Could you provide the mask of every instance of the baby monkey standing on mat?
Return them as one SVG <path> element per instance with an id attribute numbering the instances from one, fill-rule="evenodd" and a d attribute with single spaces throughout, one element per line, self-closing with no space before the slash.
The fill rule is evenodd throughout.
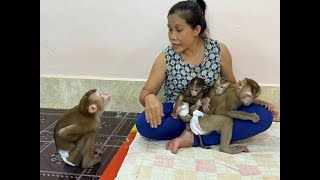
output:
<path id="1" fill-rule="evenodd" d="M 88 168 L 100 162 L 101 158 L 101 154 L 100 150 L 96 150 L 97 154 L 95 154 L 95 145 L 97 133 L 97 128 L 100 126 L 101 116 L 104 111 L 105 106 L 106 106 L 110 99 L 110 95 L 100 92 L 95 89 L 87 91 L 80 101 L 78 105 L 66 111 L 62 116 L 57 122 L 54 131 L 54 140 L 56 148 L 64 162 L 72 166 L 80 166 L 80 164 L 82 168 Z"/>

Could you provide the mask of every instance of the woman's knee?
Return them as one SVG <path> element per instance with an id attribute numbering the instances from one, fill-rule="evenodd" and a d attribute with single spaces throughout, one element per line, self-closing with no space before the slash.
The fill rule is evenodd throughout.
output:
<path id="1" fill-rule="evenodd" d="M 149 133 L 147 132 L 149 132 L 151 127 L 150 127 L 149 123 L 146 122 L 145 113 L 146 112 L 143 112 L 137 117 L 136 122 L 136 127 L 138 131 L 141 135 L 145 137 L 148 136 Z"/>
<path id="2" fill-rule="evenodd" d="M 264 131 L 268 129 L 271 125 L 273 121 L 273 116 L 271 112 L 266 109 L 262 106 L 260 106 L 260 108 L 257 113 L 260 118 L 259 123 L 260 126 L 262 131 Z"/>
<path id="3" fill-rule="evenodd" d="M 170 116 L 162 118 L 162 123 L 156 128 L 151 128 L 149 123 L 147 123 L 145 117 L 145 113 L 143 112 L 137 117 L 136 122 L 136 126 L 138 131 L 142 136 L 150 139 L 163 140 L 167 140 L 172 139 L 179 136 L 183 131 L 185 129 L 185 125 L 182 121 L 174 119 Z"/>

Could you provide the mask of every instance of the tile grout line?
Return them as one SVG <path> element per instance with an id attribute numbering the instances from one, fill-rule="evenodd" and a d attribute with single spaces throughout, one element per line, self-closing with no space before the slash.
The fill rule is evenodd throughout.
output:
<path id="1" fill-rule="evenodd" d="M 111 155 L 111 154 L 110 152 L 104 162 L 100 162 L 103 164 L 106 162 Z M 100 172 L 101 168 L 100 166 L 99 169 L 98 168 L 97 172 Z M 114 151 L 116 147 L 114 147 L 113 146 L 112 151 Z M 116 150 L 115 155 L 117 152 L 120 148 L 120 147 Z M 112 162 L 113 157 L 111 160 Z M 113 156 L 114 158 L 114 155 Z M 108 163 L 108 165 L 109 165 L 109 164 Z"/>
<path id="2" fill-rule="evenodd" d="M 127 116 L 128 116 L 129 112 L 126 112 L 126 114 L 119 124 L 118 124 L 110 134 L 109 136 L 99 149 L 101 150 L 105 147 L 107 143 L 110 139 L 111 137 L 119 127 L 120 129 L 124 123 Z M 100 166 L 99 169 L 97 171 L 98 173 L 101 169 L 101 168 Z M 110 153 L 106 159 L 107 160 L 111 153 Z M 113 151 L 114 149 L 116 147 L 113 147 Z M 105 163 L 104 161 L 103 164 Z"/>
<path id="3" fill-rule="evenodd" d="M 57 175 L 68 175 L 79 176 L 82 174 L 74 173 L 65 173 L 65 172 L 62 174 L 61 172 L 51 171 L 44 171 L 40 170 L 40 173 L 57 174 Z M 100 177 L 100 175 L 93 175 L 87 174 L 84 176 L 93 177 Z"/>
<path id="4" fill-rule="evenodd" d="M 40 154 L 49 146 L 53 143 L 54 143 L 53 139 L 52 141 L 48 141 L 50 142 L 45 146 L 44 146 L 42 150 L 40 150 Z"/>
<path id="5" fill-rule="evenodd" d="M 104 136 L 108 136 L 105 141 L 101 144 L 97 144 L 99 149 L 108 148 L 108 152 L 110 151 L 105 158 L 103 162 L 100 163 L 104 164 L 113 158 L 112 154 L 116 153 L 117 151 L 121 146 L 122 145 L 117 145 L 118 143 L 126 140 L 122 139 L 127 137 L 127 135 L 118 135 L 114 133 L 126 134 L 125 133 L 128 129 L 128 127 L 125 127 L 127 120 L 129 120 L 128 126 L 129 124 L 130 128 L 133 123 L 132 118 L 134 119 L 135 116 L 136 118 L 136 113 L 134 113 L 133 117 L 131 117 L 131 112 L 115 111 L 111 111 L 109 112 L 116 113 L 114 117 L 111 117 L 112 119 L 120 119 L 120 122 L 118 123 L 114 129 L 109 135 L 101 133 L 99 133 L 99 135 Z M 92 174 L 87 173 L 91 170 L 89 169 L 84 169 L 78 173 L 71 173 L 52 171 L 46 171 L 40 170 L 40 176 L 49 176 L 60 175 L 63 177 L 70 176 L 76 176 L 78 180 L 84 178 L 89 177 L 98 178 L 102 177 L 99 174 L 102 169 L 103 166 L 96 168 L 97 172 Z M 51 136 L 49 135 L 54 133 L 51 130 L 53 126 L 57 123 L 58 119 L 57 120 L 51 119 L 55 122 L 43 124 L 47 126 L 44 129 L 40 131 L 40 135 L 45 132 L 45 136 Z M 48 112 L 46 113 L 41 111 L 42 110 L 53 110 L 51 111 L 59 110 L 63 110 L 64 111 L 68 109 L 45 108 L 40 108 L 40 116 L 45 115 L 52 115 L 60 116 L 65 112 Z M 42 141 L 40 142 L 45 144 L 41 146 L 40 154 L 47 150 L 49 146 L 51 146 L 54 142 L 54 140 L 49 141 L 47 137 L 46 139 L 48 140 Z M 109 145 L 108 142 L 114 137 L 118 138 L 118 139 L 115 145 Z M 123 113 L 125 113 L 122 119 L 118 117 Z M 107 118 L 109 117 L 106 113 L 103 118 Z M 122 131 L 123 127 L 125 129 Z M 40 123 L 41 121 L 41 117 L 40 118 Z M 122 133 L 120 133 L 120 129 Z"/>
<path id="6" fill-rule="evenodd" d="M 127 116 L 128 116 L 128 112 L 126 112 L 126 114 L 119 124 L 118 124 L 110 134 L 108 138 L 106 140 L 102 145 L 103 146 L 105 146 L 111 137 L 118 128 L 118 127 L 121 128 L 124 123 Z"/>

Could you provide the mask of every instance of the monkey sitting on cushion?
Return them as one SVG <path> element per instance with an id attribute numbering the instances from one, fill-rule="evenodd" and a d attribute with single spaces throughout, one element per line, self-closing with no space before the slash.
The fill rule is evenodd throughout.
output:
<path id="1" fill-rule="evenodd" d="M 110 95 L 100 92 L 95 89 L 87 91 L 80 101 L 78 105 L 66 111 L 62 116 L 57 122 L 55 126 L 54 133 L 54 140 L 57 150 L 61 156 L 62 160 L 66 163 L 72 166 L 78 166 L 81 164 L 81 168 L 88 168 L 100 162 L 101 158 L 101 152 L 97 151 L 96 150 L 97 154 L 95 154 L 94 150 L 96 139 L 97 129 L 100 125 L 100 119 L 105 107 L 110 99 Z"/>
<path id="2" fill-rule="evenodd" d="M 216 131 L 221 134 L 219 150 L 225 152 L 233 154 L 243 152 L 248 152 L 247 146 L 241 146 L 229 147 L 232 135 L 233 127 L 233 118 L 238 118 L 244 120 L 250 120 L 255 123 L 259 122 L 260 117 L 255 113 L 251 113 L 237 110 L 240 105 L 248 106 L 255 102 L 260 102 L 257 99 L 261 92 L 261 89 L 258 83 L 252 79 L 244 78 L 235 85 L 229 86 L 221 96 L 215 96 L 214 92 L 210 93 L 211 89 L 209 91 L 210 102 L 206 102 L 205 97 L 203 100 L 203 106 L 208 107 L 208 114 L 203 113 L 197 110 L 199 107 L 194 106 L 190 107 L 190 111 L 193 116 L 190 123 L 191 129 L 194 134 L 198 136 L 200 143 L 201 147 L 206 148 L 211 148 L 203 145 L 202 140 L 202 135 L 208 134 L 213 131 Z"/>

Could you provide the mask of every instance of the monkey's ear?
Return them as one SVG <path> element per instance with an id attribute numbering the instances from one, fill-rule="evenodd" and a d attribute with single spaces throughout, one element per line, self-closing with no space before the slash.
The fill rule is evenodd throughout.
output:
<path id="1" fill-rule="evenodd" d="M 238 88 L 241 88 L 242 86 L 243 85 L 241 80 L 239 80 L 239 81 L 234 83 L 234 86 Z"/>
<path id="2" fill-rule="evenodd" d="M 247 83 L 247 78 L 245 78 L 241 81 L 241 85 L 243 85 Z"/>
<path id="3" fill-rule="evenodd" d="M 240 80 L 234 84 L 238 85 L 236 86 L 241 86 L 241 80 Z"/>
<path id="4" fill-rule="evenodd" d="M 90 113 L 95 113 L 97 111 L 97 107 L 96 104 L 93 104 L 89 106 L 88 111 Z"/>
<path id="5" fill-rule="evenodd" d="M 221 77 L 220 75 L 216 81 L 216 83 L 220 84 L 221 78 Z"/>
<path id="6" fill-rule="evenodd" d="M 230 86 L 231 82 L 227 82 L 223 84 L 223 88 L 224 86 L 225 88 L 229 86 Z"/>
<path id="7" fill-rule="evenodd" d="M 227 81 L 227 78 L 226 77 L 222 77 L 221 75 L 221 81 L 223 82 Z"/>

